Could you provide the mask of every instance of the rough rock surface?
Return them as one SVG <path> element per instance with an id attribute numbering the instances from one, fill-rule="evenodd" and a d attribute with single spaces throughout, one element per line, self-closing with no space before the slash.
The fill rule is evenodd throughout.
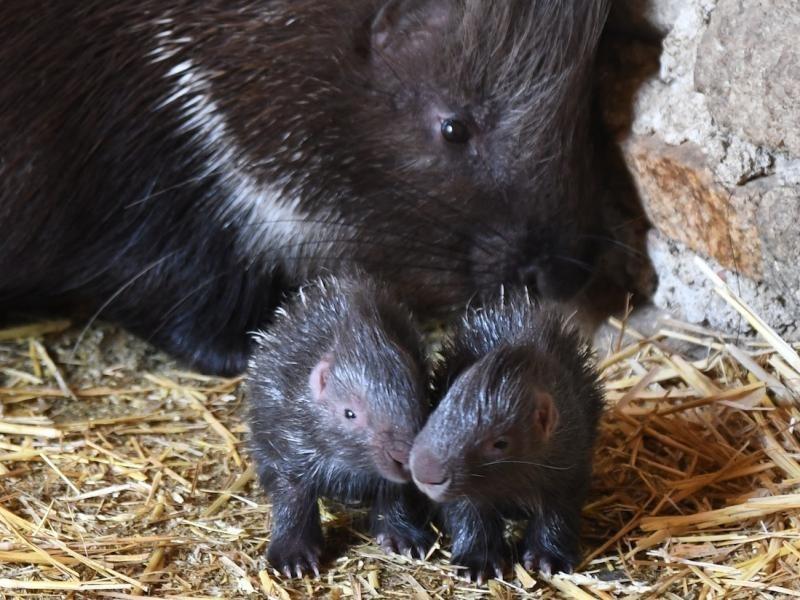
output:
<path id="1" fill-rule="evenodd" d="M 619 0 L 613 4 L 610 22 L 615 29 L 641 34 L 658 36 L 667 34 L 677 18 L 684 0 Z"/>
<path id="2" fill-rule="evenodd" d="M 682 243 L 697 252 L 716 258 L 721 264 L 751 277 L 760 277 L 762 270 L 761 244 L 754 216 L 755 208 L 752 203 L 730 192 L 714 181 L 700 148 L 689 141 L 676 147 L 657 143 L 653 137 L 633 138 L 626 145 L 628 160 L 636 172 L 641 194 L 647 199 L 646 209 L 652 223 L 664 236 Z"/>
<path id="3" fill-rule="evenodd" d="M 800 155 L 800 47 L 797 43 L 800 33 L 800 7 L 797 0 L 720 0 L 702 37 L 698 52 L 695 79 L 698 90 L 706 95 L 713 117 L 722 126 L 755 145 L 779 150 L 783 149 L 795 155 Z"/>
<path id="4" fill-rule="evenodd" d="M 618 0 L 604 54 L 604 115 L 621 144 L 647 214 L 654 227 L 647 244 L 660 281 L 654 302 L 683 318 L 729 330 L 747 330 L 747 325 L 717 297 L 693 262 L 698 255 L 722 273 L 748 303 L 787 338 L 800 338 L 796 321 L 800 316 L 800 81 L 800 53 L 796 41 L 800 26 L 800 2 L 793 0 Z M 653 39 L 653 32 L 664 32 L 663 39 Z"/>

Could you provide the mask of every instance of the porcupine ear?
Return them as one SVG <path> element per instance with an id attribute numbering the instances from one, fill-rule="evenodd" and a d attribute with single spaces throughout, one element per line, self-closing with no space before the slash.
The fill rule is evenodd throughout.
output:
<path id="1" fill-rule="evenodd" d="M 555 402 L 549 393 L 541 391 L 536 391 L 534 396 L 536 406 L 534 410 L 532 427 L 537 439 L 543 442 L 547 442 L 550 438 L 558 425 L 559 417 Z"/>
<path id="2" fill-rule="evenodd" d="M 387 0 L 377 14 L 372 22 L 371 39 L 371 50 L 375 61 L 375 55 L 388 57 L 394 54 L 413 51 L 422 47 L 441 31 L 449 22 L 453 8 L 453 0 Z"/>
<path id="3" fill-rule="evenodd" d="M 322 356 L 313 368 L 309 376 L 309 386 L 312 398 L 316 402 L 324 402 L 327 398 L 327 386 L 331 368 L 335 358 L 329 353 Z"/>

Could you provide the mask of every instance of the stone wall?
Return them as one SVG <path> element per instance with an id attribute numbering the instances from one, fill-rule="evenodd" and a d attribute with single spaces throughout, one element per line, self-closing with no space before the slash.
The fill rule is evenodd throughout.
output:
<path id="1" fill-rule="evenodd" d="M 648 235 L 648 249 L 660 281 L 653 302 L 684 319 L 731 331 L 743 326 L 740 318 L 713 293 L 692 259 L 698 255 L 708 261 L 765 319 L 787 338 L 800 339 L 800 196 L 800 2 L 796 0 L 617 0 L 602 55 L 602 89 L 606 119 L 620 145 L 653 228 Z"/>

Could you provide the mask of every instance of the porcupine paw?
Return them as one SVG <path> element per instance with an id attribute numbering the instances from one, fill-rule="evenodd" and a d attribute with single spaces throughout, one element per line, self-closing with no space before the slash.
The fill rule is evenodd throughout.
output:
<path id="1" fill-rule="evenodd" d="M 424 559 L 435 540 L 433 533 L 427 528 L 409 525 L 399 527 L 382 522 L 375 528 L 376 539 L 383 550 L 388 554 L 394 553 L 403 554 L 412 558 Z"/>
<path id="2" fill-rule="evenodd" d="M 322 545 L 321 540 L 315 540 L 299 538 L 295 539 L 283 539 L 273 539 L 268 547 L 267 557 L 270 564 L 288 578 L 310 576 L 319 577 L 320 569 L 320 559 L 322 552 Z"/>
<path id="3" fill-rule="evenodd" d="M 566 549 L 545 549 L 537 544 L 525 544 L 521 551 L 522 561 L 525 569 L 531 572 L 538 571 L 546 575 L 550 575 L 558 572 L 571 573 L 578 564 L 580 560 L 578 553 L 570 551 Z"/>
<path id="4" fill-rule="evenodd" d="M 510 564 L 510 550 L 504 542 L 488 548 L 471 548 L 464 552 L 454 553 L 451 559 L 451 563 L 464 568 L 459 571 L 459 575 L 476 583 L 482 584 L 492 578 L 502 579 L 503 575 Z"/>

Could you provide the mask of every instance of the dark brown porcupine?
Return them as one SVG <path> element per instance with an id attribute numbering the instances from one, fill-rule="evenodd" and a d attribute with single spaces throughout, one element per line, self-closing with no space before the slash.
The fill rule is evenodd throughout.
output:
<path id="1" fill-rule="evenodd" d="M 426 364 L 420 336 L 408 311 L 396 302 L 384 287 L 363 274 L 340 277 L 326 277 L 301 289 L 299 295 L 280 312 L 270 330 L 256 334 L 257 345 L 247 374 L 251 446 L 262 485 L 270 495 L 273 511 L 268 557 L 272 565 L 288 576 L 318 573 L 324 545 L 318 506 L 320 495 L 349 503 L 373 500 L 373 529 L 384 549 L 424 555 L 432 540 L 430 531 L 425 529 L 427 500 L 411 486 L 408 459 L 411 446 L 429 411 L 426 395 Z"/>
<path id="2" fill-rule="evenodd" d="M 557 310 L 536 305 L 523 293 L 512 293 L 493 305 L 470 311 L 444 350 L 436 380 L 438 404 L 414 443 L 410 461 L 414 481 L 421 490 L 440 505 L 445 525 L 453 540 L 452 563 L 467 567 L 470 578 L 479 579 L 501 574 L 510 564 L 512 549 L 504 538 L 504 519 L 526 519 L 527 527 L 518 549 L 525 567 L 547 572 L 572 570 L 579 560 L 579 530 L 581 510 L 590 480 L 594 441 L 603 404 L 603 392 L 594 366 L 590 346 Z"/>

